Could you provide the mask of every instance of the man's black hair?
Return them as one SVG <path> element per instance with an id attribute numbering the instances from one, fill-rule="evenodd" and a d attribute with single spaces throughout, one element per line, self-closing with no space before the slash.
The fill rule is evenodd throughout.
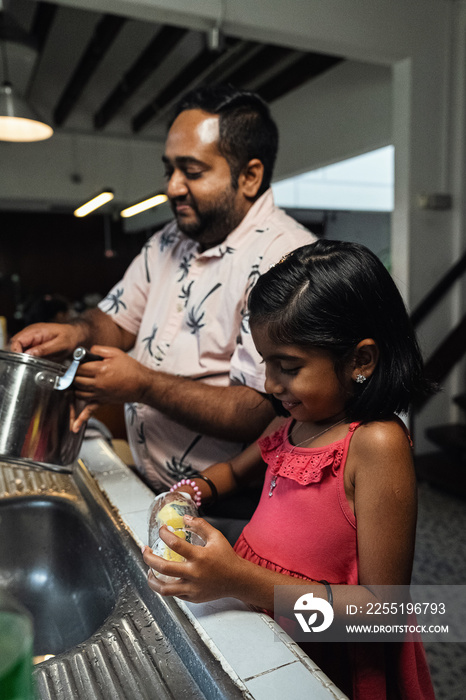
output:
<path id="1" fill-rule="evenodd" d="M 175 107 L 170 126 L 180 113 L 187 110 L 198 109 L 211 114 L 219 115 L 219 151 L 229 163 L 233 188 L 237 188 L 238 178 L 251 159 L 258 158 L 264 166 L 263 179 L 257 195 L 258 197 L 266 191 L 270 185 L 278 148 L 278 130 L 267 105 L 258 95 L 252 92 L 240 90 L 231 85 L 217 84 L 198 87 L 184 95 Z"/>

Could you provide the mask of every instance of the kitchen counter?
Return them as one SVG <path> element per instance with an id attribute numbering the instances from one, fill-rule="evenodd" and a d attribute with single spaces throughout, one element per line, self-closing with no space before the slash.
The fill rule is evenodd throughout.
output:
<path id="1" fill-rule="evenodd" d="M 347 698 L 319 668 L 268 615 L 253 611 L 236 599 L 223 599 L 202 604 L 192 604 L 173 598 L 177 605 L 193 626 L 223 668 L 243 692 L 245 697 L 257 700 L 281 700 L 292 693 L 293 698 L 311 700 L 343 700 Z M 108 442 L 101 437 L 84 439 L 80 457 L 103 493 L 117 512 L 139 547 L 147 543 L 147 514 L 155 496 L 116 454 Z"/>

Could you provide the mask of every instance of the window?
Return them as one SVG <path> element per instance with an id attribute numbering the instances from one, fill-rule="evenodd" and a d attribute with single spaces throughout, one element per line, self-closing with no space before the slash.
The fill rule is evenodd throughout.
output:
<path id="1" fill-rule="evenodd" d="M 287 179 L 278 182 L 272 185 L 275 201 L 278 206 L 289 209 L 313 209 L 331 211 L 370 211 L 389 212 L 393 210 L 394 194 L 394 146 L 389 146 Z"/>

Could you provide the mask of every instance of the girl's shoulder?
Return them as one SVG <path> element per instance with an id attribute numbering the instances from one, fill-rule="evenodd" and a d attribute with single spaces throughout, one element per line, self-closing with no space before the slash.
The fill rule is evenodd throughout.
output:
<path id="1" fill-rule="evenodd" d="M 393 418 L 389 420 L 372 421 L 368 423 L 360 424 L 354 435 L 353 442 L 369 449 L 382 449 L 389 448 L 395 444 L 401 443 L 411 448 L 412 444 L 408 429 L 401 419 L 394 415 Z"/>
<path id="2" fill-rule="evenodd" d="M 399 417 L 394 415 L 390 420 L 377 420 L 366 423 L 361 423 L 355 431 L 355 436 L 357 435 L 362 440 L 370 441 L 374 440 L 378 443 L 387 441 L 403 439 L 410 442 L 409 431 L 407 427 Z"/>
<path id="3" fill-rule="evenodd" d="M 351 444 L 351 449 L 348 460 L 351 465 L 351 471 L 361 473 L 368 472 L 373 476 L 379 471 L 385 472 L 388 468 L 394 475 L 400 468 L 403 472 L 407 467 L 410 471 L 412 467 L 412 444 L 408 429 L 398 417 L 394 416 L 392 420 L 375 421 L 365 424 L 361 424 L 355 432 Z"/>

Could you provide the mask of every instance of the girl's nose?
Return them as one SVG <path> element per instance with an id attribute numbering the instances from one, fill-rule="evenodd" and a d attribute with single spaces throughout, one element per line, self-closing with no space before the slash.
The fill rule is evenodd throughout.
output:
<path id="1" fill-rule="evenodd" d="M 180 171 L 174 170 L 169 179 L 167 183 L 166 190 L 167 195 L 170 199 L 187 195 L 188 190 L 184 175 Z"/>
<path id="2" fill-rule="evenodd" d="M 279 394 L 283 392 L 284 388 L 276 378 L 271 370 L 266 368 L 266 373 L 265 386 L 264 386 L 266 393 L 271 394 Z"/>

